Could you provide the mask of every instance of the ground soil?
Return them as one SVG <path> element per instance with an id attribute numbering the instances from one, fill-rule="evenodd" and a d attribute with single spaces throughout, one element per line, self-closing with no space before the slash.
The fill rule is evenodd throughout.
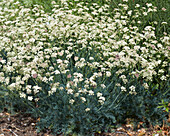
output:
<path id="1" fill-rule="evenodd" d="M 50 131 L 38 133 L 36 131 L 36 124 L 37 120 L 33 118 L 28 114 L 21 114 L 10 115 L 9 113 L 3 112 L 5 113 L 0 113 L 0 136 L 55 136 L 50 133 Z M 123 125 L 122 127 L 116 129 L 112 129 L 112 133 L 99 133 L 94 135 L 99 136 L 152 136 L 156 134 L 158 134 L 155 136 L 170 136 L 170 126 L 164 125 L 160 127 L 161 126 L 157 126 L 149 128 L 141 128 L 139 125 L 139 129 L 137 131 L 133 131 L 132 125 L 128 124 L 127 125 Z M 57 136 L 63 136 L 61 135 L 63 134 L 59 135 Z"/>

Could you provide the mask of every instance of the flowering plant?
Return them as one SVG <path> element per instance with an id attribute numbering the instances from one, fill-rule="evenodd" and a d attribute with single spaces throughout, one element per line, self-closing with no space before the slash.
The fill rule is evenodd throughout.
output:
<path id="1" fill-rule="evenodd" d="M 169 34 L 164 34 L 159 40 L 155 34 L 155 28 L 151 25 L 145 26 L 143 30 L 139 30 L 139 26 L 143 24 L 140 19 L 157 11 L 156 7 L 151 4 L 147 4 L 143 7 L 137 4 L 134 11 L 128 10 L 128 6 L 125 1 L 112 11 L 112 16 L 109 12 L 109 5 L 105 4 L 102 7 L 95 3 L 89 7 L 83 2 L 78 2 L 74 9 L 69 7 L 75 3 L 65 0 L 61 0 L 59 5 L 52 1 L 53 6 L 52 13 L 45 13 L 41 5 L 36 5 L 32 8 L 24 8 L 19 2 L 15 2 L 11 0 L 5 0 L 0 3 L 1 7 L 0 10 L 0 37 L 1 41 L 0 46 L 0 85 L 10 91 L 5 95 L 14 94 L 19 94 L 20 98 L 31 101 L 32 105 L 36 105 L 35 111 L 42 119 L 40 122 L 40 129 L 47 128 L 68 133 L 72 130 L 84 133 L 88 130 L 92 132 L 115 123 L 120 117 L 119 109 L 121 109 L 121 103 L 127 98 L 134 97 L 138 98 L 141 92 L 149 92 L 153 93 L 155 85 L 162 93 L 168 93 L 166 89 L 169 76 L 168 72 L 169 68 Z M 166 21 L 161 24 L 166 26 Z"/>

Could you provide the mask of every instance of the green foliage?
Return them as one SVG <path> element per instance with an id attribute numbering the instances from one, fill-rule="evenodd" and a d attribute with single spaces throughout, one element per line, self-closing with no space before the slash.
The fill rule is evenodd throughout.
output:
<path id="1" fill-rule="evenodd" d="M 146 126 L 147 125 L 150 124 L 154 125 L 157 124 L 161 124 L 163 119 L 166 120 L 166 117 L 167 113 L 162 110 L 158 109 L 157 107 L 159 104 L 160 100 L 164 98 L 165 100 L 165 97 L 163 97 L 160 90 L 157 90 L 156 96 L 154 95 L 149 91 L 144 91 L 138 92 L 138 95 L 134 97 L 135 96 L 128 97 L 126 101 L 121 105 L 124 111 L 125 111 L 125 115 L 129 118 L 133 117 L 136 121 L 140 120 L 144 122 Z"/>
<path id="2" fill-rule="evenodd" d="M 1 86 L 0 95 L 0 112 L 4 112 L 2 111 L 8 112 L 12 114 L 14 114 L 18 112 L 24 112 L 29 111 L 27 112 L 31 111 L 29 109 L 31 105 L 32 104 L 28 101 L 20 98 L 18 92 L 15 92 L 5 89 Z"/>
<path id="3" fill-rule="evenodd" d="M 28 7 L 32 7 L 37 4 L 42 5 L 44 8 L 46 12 L 51 12 L 52 5 L 51 4 L 52 0 L 20 0 L 18 1 L 20 2 L 25 6 Z M 17 1 L 19 0 L 16 0 L 13 1 Z"/>
<path id="4" fill-rule="evenodd" d="M 163 110 L 166 110 L 164 111 L 169 112 L 168 101 L 166 103 L 163 99 L 161 103 L 158 103 L 161 105 L 157 107 L 159 108 L 163 108 Z"/>
<path id="5" fill-rule="evenodd" d="M 40 121 L 38 124 L 38 129 L 42 130 L 43 129 L 51 129 L 53 132 L 58 133 L 71 134 L 76 132 L 77 133 L 83 135 L 90 135 L 97 131 L 101 130 L 116 122 L 113 111 L 109 110 L 105 111 L 107 109 L 100 108 L 96 100 L 90 103 L 88 107 L 93 110 L 87 111 L 84 110 L 86 106 L 79 101 L 70 106 L 69 101 L 68 97 L 67 99 L 67 94 L 58 94 L 61 92 L 59 91 L 58 90 L 56 96 L 55 94 L 48 98 L 43 100 L 43 103 L 38 103 L 38 105 L 40 105 L 37 109 L 36 113 L 43 113 L 41 114 L 40 115 Z M 105 107 L 106 108 L 104 104 L 103 107 Z M 63 97 L 60 96 L 62 95 Z"/>

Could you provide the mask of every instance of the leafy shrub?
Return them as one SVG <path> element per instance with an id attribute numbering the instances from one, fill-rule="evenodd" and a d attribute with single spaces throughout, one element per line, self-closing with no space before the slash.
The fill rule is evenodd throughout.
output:
<path id="1" fill-rule="evenodd" d="M 27 106 L 26 110 L 35 116 L 41 118 L 38 127 L 39 130 L 50 129 L 54 132 L 60 133 L 71 134 L 75 132 L 83 135 L 92 134 L 97 131 L 102 130 L 107 130 L 110 126 L 122 121 L 128 117 L 133 117 L 143 121 L 151 122 L 157 118 L 164 118 L 163 111 L 157 109 L 158 103 L 163 99 L 168 99 L 169 75 L 168 71 L 169 55 L 169 35 L 165 32 L 161 38 L 156 37 L 155 32 L 155 28 L 156 22 L 151 22 L 152 25 L 145 26 L 140 20 L 147 18 L 158 10 L 151 4 L 147 4 L 143 7 L 136 5 L 134 10 L 128 10 L 128 6 L 125 1 L 116 8 L 110 14 L 110 8 L 108 4 L 100 5 L 94 3 L 87 7 L 86 3 L 80 2 L 72 8 L 73 3 L 63 0 L 58 3 L 52 2 L 53 8 L 51 13 L 45 13 L 42 6 L 36 5 L 32 8 L 26 8 L 20 5 L 20 3 L 7 0 L 0 3 L 1 7 L 0 34 L 0 84 L 4 89 L 9 91 L 8 96 L 12 98 L 16 98 L 20 97 L 20 103 L 24 102 Z M 161 24 L 166 25 L 166 21 Z"/>

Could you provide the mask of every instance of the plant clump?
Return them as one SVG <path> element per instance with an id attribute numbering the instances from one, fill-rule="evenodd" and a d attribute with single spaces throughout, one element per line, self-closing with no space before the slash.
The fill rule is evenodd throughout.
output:
<path id="1" fill-rule="evenodd" d="M 156 37 L 155 32 L 154 22 L 146 26 L 141 30 L 140 26 L 143 25 L 140 20 L 151 15 L 153 12 L 157 12 L 157 8 L 151 4 L 147 4 L 143 7 L 136 3 L 135 10 L 130 10 L 126 2 L 121 3 L 110 12 L 109 5 L 105 4 L 102 6 L 95 3 L 88 7 L 86 2 L 78 2 L 74 9 L 69 6 L 74 4 L 66 0 L 62 0 L 58 3 L 52 2 L 53 8 L 51 13 L 46 13 L 41 5 L 36 5 L 32 8 L 25 8 L 20 2 L 11 0 L 5 0 L 0 3 L 0 85 L 5 91 L 4 96 L 17 95 L 31 107 L 31 111 L 36 117 L 40 117 L 38 129 L 50 129 L 58 133 L 71 134 L 75 132 L 85 135 L 105 129 L 130 116 L 136 111 L 135 118 L 145 121 L 158 121 L 157 117 L 164 115 L 161 111 L 157 109 L 157 102 L 160 102 L 163 98 L 167 99 L 169 80 L 169 55 L 170 51 L 169 40 L 169 34 L 165 33 L 161 38 Z M 138 105 L 138 110 L 134 109 L 134 104 Z M 167 25 L 167 22 L 162 22 L 162 25 Z"/>

